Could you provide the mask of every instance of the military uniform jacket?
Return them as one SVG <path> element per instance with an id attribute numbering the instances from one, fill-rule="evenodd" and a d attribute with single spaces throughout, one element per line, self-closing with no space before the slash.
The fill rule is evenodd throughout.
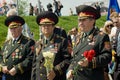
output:
<path id="1" fill-rule="evenodd" d="M 51 39 L 50 38 L 50 43 L 46 44 L 44 42 L 45 40 L 43 39 L 37 42 L 35 48 L 36 46 L 35 52 L 36 50 L 35 54 L 36 52 L 33 62 L 33 66 L 31 80 L 47 80 L 47 78 L 46 69 L 44 65 L 45 61 L 45 58 L 43 57 L 42 50 L 43 50 L 48 46 L 53 45 L 53 49 L 56 51 L 54 53 L 55 57 L 53 63 L 53 67 L 54 65 L 53 70 L 55 71 L 56 77 L 55 76 L 54 80 L 66 80 L 66 71 L 70 63 L 70 59 L 71 57 L 67 50 L 67 47 L 68 43 L 66 39 L 59 36 L 55 34 L 54 33 Z"/>
<path id="2" fill-rule="evenodd" d="M 1 55 L 0 58 L 1 63 L 0 64 L 2 66 L 7 66 L 8 70 L 11 70 L 14 66 L 17 72 L 16 75 L 12 76 L 8 73 L 9 74 L 4 74 L 6 78 L 6 80 L 30 80 L 31 73 L 31 69 L 33 56 L 33 47 L 35 46 L 32 46 L 36 43 L 34 41 L 22 35 L 21 35 L 18 40 L 14 45 L 12 42 L 12 40 L 6 41 L 2 49 Z"/>
<path id="3" fill-rule="evenodd" d="M 85 38 L 86 39 L 82 42 L 78 42 L 80 43 L 75 47 L 73 51 L 74 57 L 72 60 L 71 65 L 70 65 L 68 70 L 72 70 L 70 69 L 74 70 L 79 61 L 85 57 L 83 56 L 82 56 L 85 51 L 94 50 L 95 52 L 95 56 L 89 64 L 88 67 L 80 68 L 77 70 L 75 75 L 74 76 L 74 80 L 97 80 L 95 79 L 100 80 L 104 80 L 104 66 L 106 66 L 111 60 L 111 50 L 110 43 L 108 35 L 105 34 L 94 28 L 93 28 Z"/>

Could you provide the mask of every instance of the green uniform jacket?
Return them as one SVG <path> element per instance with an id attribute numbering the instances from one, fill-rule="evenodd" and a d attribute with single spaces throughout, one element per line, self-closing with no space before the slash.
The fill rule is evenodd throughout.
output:
<path id="1" fill-rule="evenodd" d="M 68 70 L 72 70 L 70 69 L 74 70 L 79 61 L 85 57 L 83 56 L 82 56 L 85 51 L 88 51 L 93 49 L 95 52 L 96 53 L 94 58 L 93 58 L 91 62 L 90 61 L 88 67 L 80 68 L 80 65 L 78 70 L 77 68 L 77 70 L 75 76 L 74 74 L 74 79 L 72 80 L 104 80 L 104 68 L 111 60 L 111 48 L 109 39 L 108 35 L 107 35 L 102 32 L 101 32 L 97 29 L 93 28 L 88 34 L 85 38 L 83 42 L 79 42 L 79 44 L 75 47 L 73 51 L 74 57 Z"/>
<path id="2" fill-rule="evenodd" d="M 36 52 L 33 62 L 33 66 L 31 80 L 47 80 L 47 78 L 46 69 L 44 65 L 45 61 L 45 58 L 43 57 L 42 50 L 46 50 L 45 49 L 47 50 L 48 45 L 49 47 L 51 46 L 54 52 L 55 57 L 53 63 L 52 62 L 53 66 L 53 70 L 55 71 L 56 77 L 55 76 L 54 80 L 66 80 L 66 71 L 70 63 L 70 59 L 71 59 L 70 53 L 68 53 L 67 49 L 68 43 L 66 39 L 55 34 L 54 33 L 51 39 L 50 38 L 50 43 L 46 44 L 44 42 L 46 41 L 43 39 L 37 42 L 36 45 L 36 50 L 35 54 Z"/>
<path id="3" fill-rule="evenodd" d="M 34 40 L 28 38 L 22 35 L 21 35 L 18 40 L 17 43 L 14 44 L 13 45 L 12 40 L 6 41 L 2 49 L 1 55 L 0 58 L 1 63 L 0 64 L 2 66 L 7 66 L 8 70 L 12 69 L 14 66 L 17 72 L 16 75 L 12 76 L 8 73 L 9 74 L 4 74 L 6 78 L 6 80 L 30 80 L 31 73 L 31 69 L 33 56 L 33 51 L 32 51 L 34 46 L 33 45 L 35 44 Z"/>

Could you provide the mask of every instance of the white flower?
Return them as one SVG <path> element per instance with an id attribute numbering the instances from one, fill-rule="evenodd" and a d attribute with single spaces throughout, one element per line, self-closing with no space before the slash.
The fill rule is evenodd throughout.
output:
<path id="1" fill-rule="evenodd" d="M 46 57 L 50 58 L 54 58 L 54 53 L 53 53 L 49 51 L 45 51 L 47 52 L 43 52 L 43 56 Z"/>

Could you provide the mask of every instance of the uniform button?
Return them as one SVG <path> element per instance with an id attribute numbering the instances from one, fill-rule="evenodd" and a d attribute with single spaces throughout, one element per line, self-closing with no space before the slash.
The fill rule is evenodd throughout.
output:
<path id="1" fill-rule="evenodd" d="M 40 74 L 41 77 L 43 74 Z"/>
<path id="2" fill-rule="evenodd" d="M 42 69 L 42 67 L 39 68 Z"/>

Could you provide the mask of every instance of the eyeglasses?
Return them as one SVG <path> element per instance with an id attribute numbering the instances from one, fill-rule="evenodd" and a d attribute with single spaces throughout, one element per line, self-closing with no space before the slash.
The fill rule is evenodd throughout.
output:
<path id="1" fill-rule="evenodd" d="M 46 27 L 53 26 L 53 24 L 42 24 L 39 26 Z"/>
<path id="2" fill-rule="evenodd" d="M 105 27 L 112 28 L 113 26 L 113 24 L 110 24 Z"/>

